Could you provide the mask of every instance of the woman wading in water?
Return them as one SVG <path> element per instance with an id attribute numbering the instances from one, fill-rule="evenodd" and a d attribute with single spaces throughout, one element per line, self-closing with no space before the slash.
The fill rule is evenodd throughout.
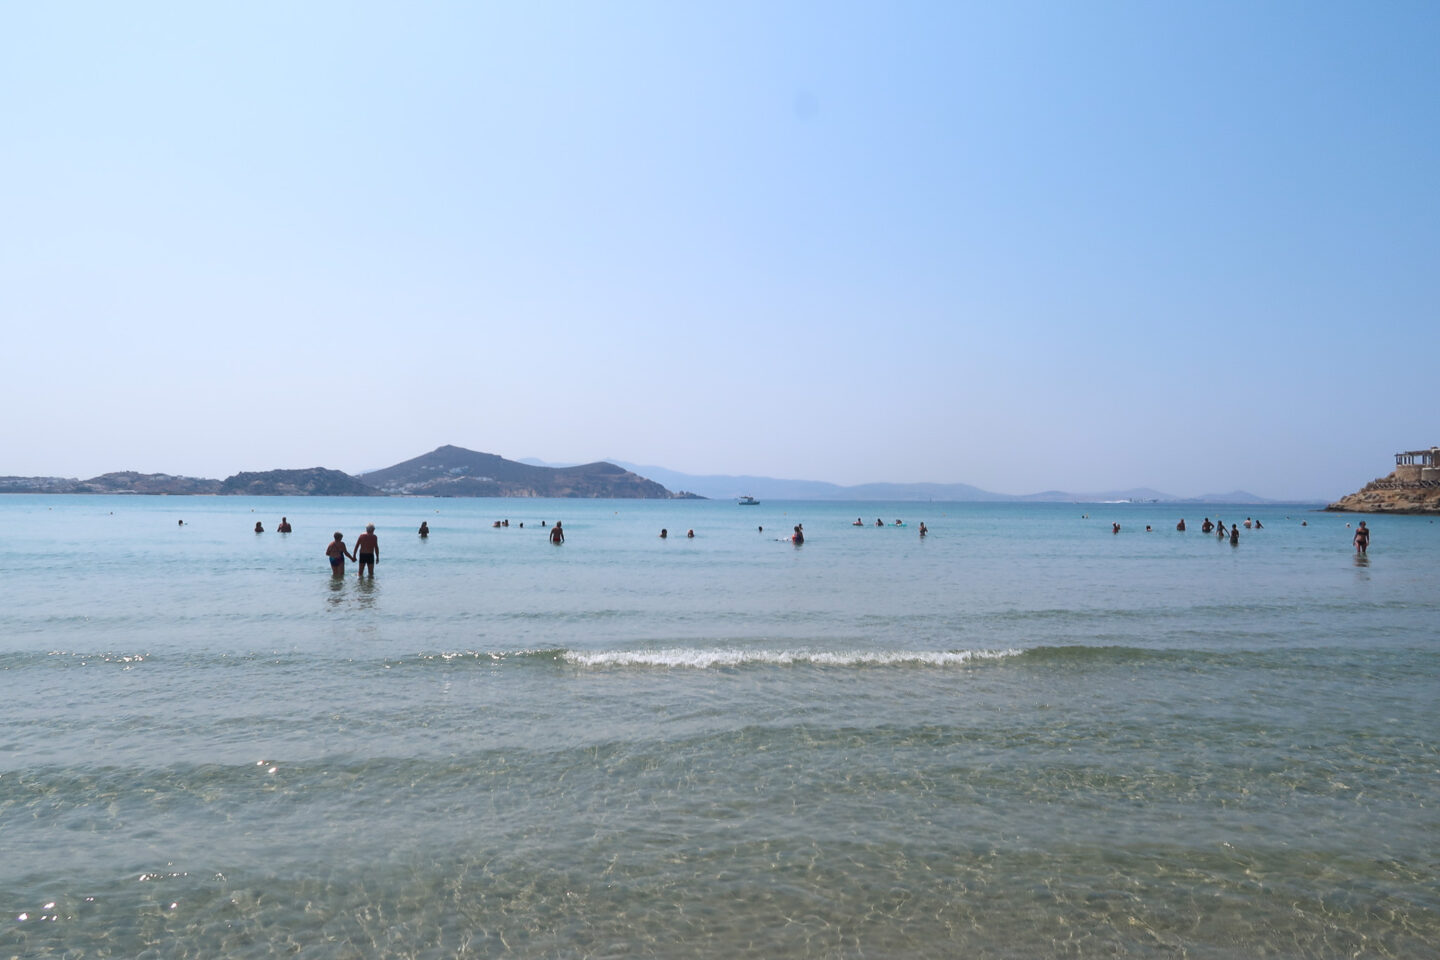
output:
<path id="1" fill-rule="evenodd" d="M 350 552 L 343 541 L 343 536 L 342 532 L 336 532 L 332 541 L 327 547 L 325 553 L 329 559 L 333 576 L 344 576 L 344 564 L 347 557 L 354 562 L 355 558 Z"/>

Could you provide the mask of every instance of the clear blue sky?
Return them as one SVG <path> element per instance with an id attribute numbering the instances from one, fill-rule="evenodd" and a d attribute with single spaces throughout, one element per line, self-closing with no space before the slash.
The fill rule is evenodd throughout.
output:
<path id="1" fill-rule="evenodd" d="M 1436 372 L 1440 351 L 1440 3 L 1044 3 L 30 3 L 2 0 L 0 14 L 0 309 L 6 367 L 0 385 L 0 474 L 83 476 L 121 469 L 213 476 L 278 467 L 378 468 L 449 442 L 510 457 L 566 461 L 617 458 L 695 473 L 742 473 L 836 481 L 956 481 L 1007 493 L 1151 486 L 1183 496 L 1242 487 L 1270 497 L 1336 497 L 1391 469 L 1393 451 L 1440 443 Z"/>

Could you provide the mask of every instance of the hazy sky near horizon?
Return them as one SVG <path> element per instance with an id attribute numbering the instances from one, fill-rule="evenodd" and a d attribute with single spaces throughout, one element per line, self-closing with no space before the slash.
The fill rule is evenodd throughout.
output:
<path id="1" fill-rule="evenodd" d="M 0 306 L 7 364 L 0 386 L 0 474 L 84 476 L 125 469 L 216 477 L 278 467 L 380 468 L 448 443 L 518 459 L 622 459 L 685 471 L 825 480 L 962 482 L 1005 493 L 1151 486 L 1181 496 L 1243 488 L 1274 498 L 1335 498 L 1392 469 L 1391 453 L 1440 443 L 1434 375 L 1440 348 L 1440 5 L 1431 2 L 609 3 L 0 4 Z"/>

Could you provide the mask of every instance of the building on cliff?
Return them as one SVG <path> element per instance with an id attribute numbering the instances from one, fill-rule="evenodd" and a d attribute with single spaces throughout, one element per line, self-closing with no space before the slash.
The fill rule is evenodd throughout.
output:
<path id="1" fill-rule="evenodd" d="M 1359 491 L 1349 495 L 1328 506 L 1326 510 L 1383 513 L 1440 513 L 1440 446 L 1424 450 L 1408 451 L 1395 454 L 1396 468 L 1390 475 L 1374 480 Z"/>
<path id="2" fill-rule="evenodd" d="M 1394 475 L 1396 482 L 1403 484 L 1417 483 L 1423 486 L 1434 485 L 1440 486 L 1440 447 L 1432 447 L 1427 450 L 1411 451 L 1395 454 L 1396 468 Z"/>

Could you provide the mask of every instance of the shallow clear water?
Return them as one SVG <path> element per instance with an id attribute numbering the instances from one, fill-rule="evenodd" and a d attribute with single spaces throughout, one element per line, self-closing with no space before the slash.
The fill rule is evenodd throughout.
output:
<path id="1" fill-rule="evenodd" d="M 0 508 L 0 956 L 567 956 L 638 957 L 1418 956 L 1440 954 L 1440 722 L 1440 525 L 1419 517 L 1377 517 L 1369 562 L 1354 559 L 1346 517 L 1291 507 L 1208 508 L 1226 519 L 1262 518 L 1236 548 L 1192 529 L 1176 534 L 1174 505 L 1045 505 L 287 499 L 6 496 Z M 377 523 L 382 555 L 374 581 L 331 577 L 322 551 L 337 528 L 352 542 L 366 520 Z M 539 522 L 560 518 L 569 540 L 553 548 Z M 252 534 L 256 518 L 272 530 L 285 513 L 297 532 Z M 908 525 L 851 527 L 856 515 Z M 803 521 L 803 547 L 778 540 Z"/>

